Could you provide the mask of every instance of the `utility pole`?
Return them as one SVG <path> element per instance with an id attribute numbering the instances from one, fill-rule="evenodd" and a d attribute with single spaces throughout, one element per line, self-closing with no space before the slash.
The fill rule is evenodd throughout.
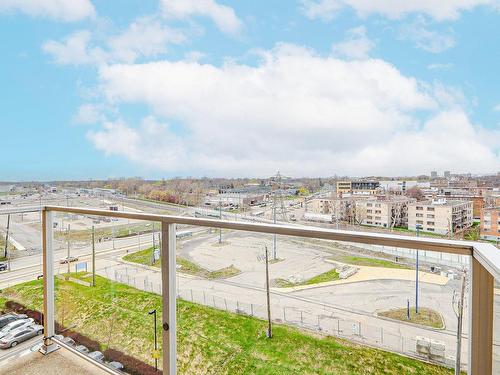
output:
<path id="1" fill-rule="evenodd" d="M 70 270 L 70 224 L 68 224 L 67 235 L 67 258 L 68 272 L 68 276 L 69 278 Z"/>
<path id="2" fill-rule="evenodd" d="M 273 259 L 276 260 L 277 258 L 277 235 L 275 234 L 273 234 Z M 276 198 L 274 194 L 273 199 L 273 223 L 275 224 L 277 223 L 276 216 Z"/>
<path id="3" fill-rule="evenodd" d="M 8 248 L 9 235 L 10 223 L 10 214 L 8 214 L 7 221 L 6 233 L 5 244 L 4 254 L 4 258 L 7 258 Z"/>
<path id="4" fill-rule="evenodd" d="M 415 311 L 417 315 L 419 313 L 418 308 L 418 293 L 419 273 L 419 251 L 417 248 L 416 253 L 416 280 L 415 299 Z M 416 227 L 417 233 L 417 237 L 419 237 L 419 231 L 421 227 L 420 224 L 417 224 Z"/>
<path id="5" fill-rule="evenodd" d="M 266 270 L 266 286 L 267 302 L 268 324 L 268 329 L 267 336 L 268 338 L 272 338 L 272 330 L 271 315 L 270 298 L 269 267 L 269 262 L 268 249 L 266 244 L 265 248 Z"/>
<path id="6" fill-rule="evenodd" d="M 92 284 L 94 288 L 96 284 L 95 279 L 95 228 L 96 227 L 92 226 Z"/>
<path id="7" fill-rule="evenodd" d="M 455 313 L 458 319 L 457 330 L 457 341 L 456 352 L 455 371 L 455 375 L 460 375 L 461 371 L 461 350 L 462 338 L 463 316 L 463 311 L 464 301 L 466 282 L 466 272 L 464 271 L 462 275 L 461 284 L 461 290 L 459 299 L 456 301 L 457 307 Z"/>
<path id="8" fill-rule="evenodd" d="M 221 221 L 222 217 L 221 204 L 221 200 L 219 197 L 219 218 Z M 219 244 L 222 244 L 222 228 L 219 228 Z"/>

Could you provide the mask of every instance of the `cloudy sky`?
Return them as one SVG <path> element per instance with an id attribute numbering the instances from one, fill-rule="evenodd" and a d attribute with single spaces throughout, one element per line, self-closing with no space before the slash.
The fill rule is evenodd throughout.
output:
<path id="1" fill-rule="evenodd" d="M 2 133 L 0 180 L 80 179 L 137 176 L 152 178 L 179 176 L 270 176 L 278 170 L 289 176 L 390 175 L 428 174 L 431 170 L 480 173 L 500 171 L 500 0 L 286 0 L 0 0 L 0 125 Z"/>

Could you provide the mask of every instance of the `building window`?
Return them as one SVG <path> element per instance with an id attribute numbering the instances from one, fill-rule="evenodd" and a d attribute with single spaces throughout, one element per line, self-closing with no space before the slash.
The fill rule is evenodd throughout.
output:
<path id="1" fill-rule="evenodd" d="M 416 217 L 423 217 L 423 214 L 419 213 L 418 214 L 417 212 Z"/>
<path id="2" fill-rule="evenodd" d="M 427 228 L 427 231 L 433 232 L 434 230 L 434 228 Z"/>
<path id="3" fill-rule="evenodd" d="M 367 203 L 368 208 L 369 207 L 372 207 L 372 203 Z"/>
<path id="4" fill-rule="evenodd" d="M 423 224 L 423 221 L 421 220 L 417 220 L 416 223 L 419 224 Z"/>
<path id="5" fill-rule="evenodd" d="M 372 211 L 373 210 L 369 209 L 368 208 L 367 213 L 372 213 Z"/>
<path id="6" fill-rule="evenodd" d="M 372 219 L 374 217 L 370 216 L 367 216 L 367 219 Z"/>
<path id="7" fill-rule="evenodd" d="M 418 206 L 417 205 L 416 210 L 423 210 L 423 207 L 422 206 Z"/>
<path id="8" fill-rule="evenodd" d="M 381 212 L 381 210 L 376 210 L 375 212 L 376 214 L 380 214 Z"/>
<path id="9" fill-rule="evenodd" d="M 367 224 L 372 224 L 372 221 L 367 221 Z"/>
<path id="10" fill-rule="evenodd" d="M 431 214 L 427 214 L 427 218 L 435 218 L 435 215 Z"/>
<path id="11" fill-rule="evenodd" d="M 427 220 L 427 225 L 431 225 L 433 226 L 436 224 L 434 222 L 428 221 Z"/>
<path id="12" fill-rule="evenodd" d="M 435 211 L 435 208 L 433 207 L 427 207 L 427 210 L 430 211 Z"/>
<path id="13" fill-rule="evenodd" d="M 381 205 L 379 204 L 375 204 L 375 207 L 381 207 Z"/>

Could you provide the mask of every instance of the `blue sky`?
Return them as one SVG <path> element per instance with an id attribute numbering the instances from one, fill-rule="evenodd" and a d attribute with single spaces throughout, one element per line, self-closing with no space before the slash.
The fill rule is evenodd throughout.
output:
<path id="1" fill-rule="evenodd" d="M 410 175 L 445 169 L 458 172 L 489 173 L 500 171 L 500 94 L 498 90 L 500 58 L 500 4 L 495 0 L 406 1 L 394 6 L 391 1 L 345 0 L 250 1 L 208 0 L 8 0 L 0 1 L 0 96 L 0 122 L 2 137 L 0 180 L 34 180 L 108 178 L 124 176 L 155 178 L 178 176 L 270 176 L 277 170 L 291 176 L 371 175 Z"/>

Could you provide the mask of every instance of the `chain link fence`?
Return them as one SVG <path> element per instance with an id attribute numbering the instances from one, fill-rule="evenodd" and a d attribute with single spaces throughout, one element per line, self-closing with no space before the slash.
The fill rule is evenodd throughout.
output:
<path id="1" fill-rule="evenodd" d="M 319 304 L 308 309 L 275 304 L 271 303 L 271 316 L 273 322 L 295 326 L 327 335 L 334 336 L 365 345 L 386 350 L 433 363 L 450 367 L 454 367 L 455 351 L 455 337 L 450 334 L 443 351 L 424 353 L 417 351 L 417 337 L 409 337 L 398 331 L 392 331 L 382 326 L 377 326 L 353 319 L 338 316 L 338 312 L 334 309 L 321 305 L 322 313 L 318 315 L 318 308 Z M 218 295 L 217 291 L 177 288 L 177 297 L 184 300 L 233 313 L 241 314 L 267 320 L 267 305 L 246 302 L 227 298 Z M 142 275 L 139 269 L 125 267 L 119 270 L 108 268 L 104 269 L 108 278 L 141 290 L 158 294 L 162 293 L 161 282 Z M 462 367 L 466 369 L 467 354 L 462 354 Z M 467 348 L 466 342 L 463 342 L 463 350 Z"/>

